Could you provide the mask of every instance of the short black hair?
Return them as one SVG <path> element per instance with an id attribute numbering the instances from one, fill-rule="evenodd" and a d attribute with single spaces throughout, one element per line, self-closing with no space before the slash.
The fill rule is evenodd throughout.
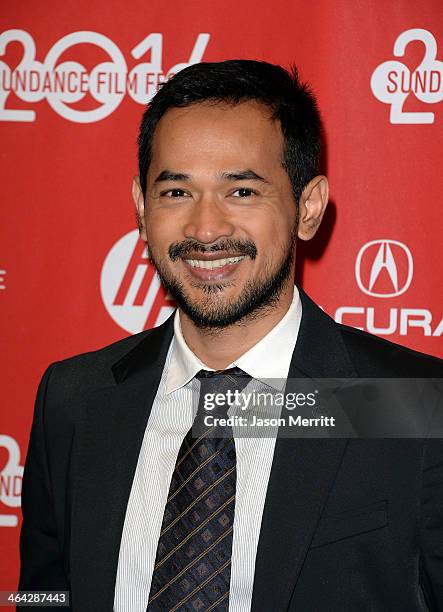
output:
<path id="1" fill-rule="evenodd" d="M 233 104 L 249 101 L 256 101 L 270 108 L 272 112 L 272 119 L 279 119 L 285 144 L 282 162 L 290 179 L 294 196 L 298 200 L 305 185 L 318 173 L 321 151 L 321 121 L 315 97 L 306 83 L 301 83 L 295 65 L 288 71 L 282 67 L 268 62 L 242 59 L 217 62 L 203 62 L 189 66 L 179 72 L 162 85 L 143 114 L 138 140 L 138 155 L 140 182 L 143 195 L 146 197 L 147 175 L 152 155 L 152 141 L 156 126 L 164 114 L 171 108 L 184 107 L 209 101 Z"/>

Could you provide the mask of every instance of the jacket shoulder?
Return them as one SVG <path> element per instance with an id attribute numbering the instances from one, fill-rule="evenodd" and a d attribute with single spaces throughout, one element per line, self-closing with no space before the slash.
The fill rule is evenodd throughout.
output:
<path id="1" fill-rule="evenodd" d="M 376 377 L 425 377 L 443 377 L 443 360 L 427 354 L 413 350 L 404 346 L 355 328 L 336 323 L 352 360 L 360 376 Z"/>
<path id="2" fill-rule="evenodd" d="M 68 401 L 79 394 L 87 393 L 90 389 L 110 386 L 115 384 L 111 366 L 135 348 L 142 342 L 148 339 L 153 330 L 147 330 L 120 340 L 97 350 L 87 352 L 58 361 L 49 366 L 50 374 L 50 385 L 54 396 L 64 401 Z"/>

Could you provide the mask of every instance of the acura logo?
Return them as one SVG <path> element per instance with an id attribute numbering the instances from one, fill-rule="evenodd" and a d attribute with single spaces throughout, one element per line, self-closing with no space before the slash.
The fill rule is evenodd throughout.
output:
<path id="1" fill-rule="evenodd" d="M 360 250 L 357 256 L 355 266 L 355 275 L 358 286 L 365 294 L 375 297 L 389 298 L 401 295 L 409 288 L 413 275 L 413 262 L 412 255 L 408 247 L 402 243 L 394 240 L 380 239 L 366 243 Z"/>

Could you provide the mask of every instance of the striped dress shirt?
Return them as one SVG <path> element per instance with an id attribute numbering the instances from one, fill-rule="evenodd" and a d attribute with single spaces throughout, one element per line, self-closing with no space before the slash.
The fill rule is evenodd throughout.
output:
<path id="1" fill-rule="evenodd" d="M 200 385 L 195 376 L 200 369 L 212 370 L 198 359 L 186 344 L 181 331 L 178 309 L 174 317 L 174 335 L 169 348 L 158 390 L 149 417 L 140 452 L 127 507 L 119 554 L 114 601 L 114 612 L 146 612 L 158 541 L 171 479 L 180 446 L 193 421 L 196 408 Z M 235 437 L 237 464 L 237 479 L 229 604 L 229 612 L 248 612 L 251 606 L 256 555 L 265 500 L 275 445 L 275 437 Z M 253 378 L 244 391 L 260 391 L 271 386 L 283 392 L 298 333 L 302 312 L 298 289 L 294 287 L 293 300 L 286 314 L 271 331 L 249 350 L 227 367 L 239 367 Z"/>

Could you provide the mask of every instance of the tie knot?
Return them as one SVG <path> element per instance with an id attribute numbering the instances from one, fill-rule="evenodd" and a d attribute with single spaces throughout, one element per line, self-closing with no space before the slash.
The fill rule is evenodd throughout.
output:
<path id="1" fill-rule="evenodd" d="M 196 375 L 196 378 L 200 380 L 202 385 L 216 389 L 218 389 L 222 392 L 228 389 L 237 389 L 240 391 L 248 384 L 252 377 L 238 367 L 234 367 L 223 370 L 210 371 L 201 369 Z"/>
<path id="2" fill-rule="evenodd" d="M 227 376 L 237 377 L 238 376 L 248 376 L 244 371 L 237 367 L 234 367 L 223 370 L 219 370 L 211 371 L 202 369 L 196 374 L 196 378 L 200 379 L 213 378 Z"/>

